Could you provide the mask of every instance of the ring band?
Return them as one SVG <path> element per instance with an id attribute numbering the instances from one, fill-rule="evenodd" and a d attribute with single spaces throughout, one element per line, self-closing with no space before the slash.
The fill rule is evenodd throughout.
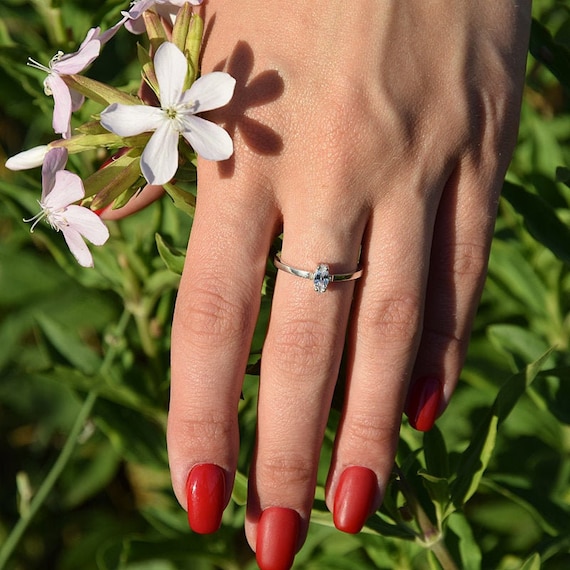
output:
<path id="1" fill-rule="evenodd" d="M 276 254 L 273 261 L 276 268 L 292 275 L 313 281 L 314 290 L 319 293 L 324 293 L 331 282 L 339 282 L 356 280 L 362 276 L 363 271 L 360 267 L 353 272 L 347 273 L 331 274 L 328 265 L 323 263 L 319 263 L 313 272 L 296 268 L 284 263 L 280 258 L 280 254 Z"/>

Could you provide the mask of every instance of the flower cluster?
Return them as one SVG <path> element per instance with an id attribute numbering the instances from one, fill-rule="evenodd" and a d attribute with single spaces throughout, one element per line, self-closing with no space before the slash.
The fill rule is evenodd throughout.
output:
<path id="1" fill-rule="evenodd" d="M 106 208 L 123 206 L 147 185 L 160 186 L 179 200 L 184 193 L 173 180 L 182 164 L 194 168 L 196 154 L 208 160 L 225 160 L 233 154 L 233 144 L 230 136 L 222 127 L 201 117 L 199 113 L 224 106 L 232 99 L 236 81 L 225 72 L 213 72 L 199 77 L 198 66 L 203 27 L 202 19 L 192 9 L 192 5 L 199 5 L 203 0 L 135 0 L 119 22 L 104 32 L 98 27 L 91 29 L 77 51 L 71 54 L 57 53 L 46 66 L 30 58 L 27 64 L 46 73 L 43 91 L 54 99 L 53 130 L 62 138 L 22 152 L 6 161 L 6 168 L 20 170 L 42 166 L 42 195 L 40 201 L 41 212 L 27 221 L 33 222 L 32 229 L 44 218 L 54 230 L 61 231 L 72 253 L 83 267 L 93 266 L 93 259 L 84 239 L 101 246 L 110 236 L 105 224 L 95 212 Z M 147 32 L 150 50 L 138 46 L 143 80 L 137 96 L 80 75 L 99 55 L 102 48 L 123 28 L 137 34 Z M 85 180 L 66 169 L 68 154 L 102 148 L 114 153 L 113 159 Z M 86 97 L 102 105 L 101 113 L 73 131 L 71 125 L 72 114 L 82 106 Z"/>

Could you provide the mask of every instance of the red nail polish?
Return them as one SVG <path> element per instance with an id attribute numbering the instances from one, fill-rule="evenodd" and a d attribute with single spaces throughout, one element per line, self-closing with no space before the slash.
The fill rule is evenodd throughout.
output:
<path id="1" fill-rule="evenodd" d="M 194 467 L 189 474 L 186 485 L 188 516 L 189 525 L 194 532 L 201 534 L 209 534 L 217 531 L 220 526 L 225 503 L 225 473 L 221 467 L 211 464 L 202 464 Z"/>
<path id="2" fill-rule="evenodd" d="M 432 428 L 437 416 L 441 400 L 443 396 L 442 386 L 438 379 L 432 377 L 428 377 L 415 382 L 411 389 L 406 407 L 406 415 L 408 416 L 410 425 L 420 431 L 428 431 Z"/>
<path id="3" fill-rule="evenodd" d="M 256 545 L 256 559 L 261 570 L 289 570 L 293 564 L 299 538 L 300 520 L 299 514 L 292 509 L 277 507 L 271 507 L 264 510 L 261 515 L 258 526 Z"/>
<path id="4" fill-rule="evenodd" d="M 352 466 L 345 469 L 341 475 L 334 498 L 333 518 L 336 528 L 344 532 L 354 534 L 359 532 L 372 512 L 378 493 L 378 481 L 375 473 L 370 469 L 358 466 Z"/>

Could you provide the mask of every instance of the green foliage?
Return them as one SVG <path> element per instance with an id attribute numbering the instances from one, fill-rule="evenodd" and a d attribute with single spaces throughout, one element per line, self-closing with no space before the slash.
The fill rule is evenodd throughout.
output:
<path id="1" fill-rule="evenodd" d="M 125 3 L 119 0 L 58 2 L 3 0 L 0 6 L 0 172 L 0 470 L 0 568 L 20 569 L 227 570 L 256 568 L 243 534 L 246 476 L 254 438 L 259 356 L 269 316 L 273 277 L 267 276 L 239 412 L 242 441 L 236 485 L 219 533 L 209 538 L 190 534 L 185 516 L 171 492 L 165 448 L 170 322 L 195 202 L 195 182 L 191 177 L 167 188 L 168 197 L 130 218 L 110 225 L 111 242 L 94 252 L 96 271 L 77 267 L 59 236 L 39 225 L 33 235 L 21 221 L 37 211 L 38 181 L 28 173 L 10 173 L 3 168 L 4 157 L 51 140 L 51 100 L 44 95 L 40 74 L 24 65 L 28 55 L 45 62 L 59 49 L 72 51 L 93 23 L 114 24 Z M 396 466 L 383 505 L 357 537 L 336 532 L 324 503 L 324 485 L 338 414 L 333 410 L 325 441 L 311 528 L 295 567 L 301 569 L 422 569 L 443 568 L 518 570 L 561 569 L 570 567 L 570 125 L 570 9 L 555 0 L 536 0 L 525 95 L 518 145 L 504 189 L 486 284 L 463 377 L 449 408 L 432 431 L 422 435 L 403 422 Z M 118 87 L 135 85 L 140 79 L 137 58 L 143 49 L 125 34 L 116 37 L 88 74 Z M 87 176 L 107 158 L 94 150 L 71 156 L 73 170 Z M 2 552 L 20 520 L 28 521 L 11 559 L 2 560 Z M 91 192 L 113 191 L 104 175 L 93 175 Z M 47 479 L 50 467 L 62 455 L 67 461 L 53 482 Z M 127 155 L 114 163 L 128 177 L 135 158 Z M 101 110 L 93 103 L 79 112 L 81 124 Z"/>

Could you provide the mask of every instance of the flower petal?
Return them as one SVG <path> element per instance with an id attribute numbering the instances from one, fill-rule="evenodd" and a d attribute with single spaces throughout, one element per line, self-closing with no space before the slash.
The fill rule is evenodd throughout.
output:
<path id="1" fill-rule="evenodd" d="M 109 237 L 109 230 L 105 224 L 95 212 L 86 207 L 75 205 L 70 205 L 65 210 L 64 216 L 69 227 L 81 234 L 85 238 L 95 245 L 103 245 Z"/>
<path id="2" fill-rule="evenodd" d="M 80 200 L 84 197 L 85 193 L 81 178 L 75 174 L 65 170 L 60 170 L 55 173 L 55 181 L 52 188 L 47 190 L 45 197 L 42 197 L 41 205 L 45 210 L 55 211 L 66 207 L 71 204 Z"/>
<path id="3" fill-rule="evenodd" d="M 85 99 L 85 98 L 82 94 L 77 91 L 73 89 L 69 89 L 71 98 L 72 110 L 74 112 L 78 110 L 82 105 Z"/>
<path id="4" fill-rule="evenodd" d="M 156 0 L 137 0 L 133 5 L 128 12 L 122 12 L 123 15 L 128 15 L 132 19 L 136 19 L 140 17 L 144 11 L 150 8 L 154 4 Z"/>
<path id="5" fill-rule="evenodd" d="M 45 156 L 42 168 L 42 192 L 41 201 L 44 202 L 47 196 L 51 191 L 55 185 L 57 172 L 64 169 L 66 165 L 68 157 L 68 150 L 60 147 L 51 149 Z"/>
<path id="6" fill-rule="evenodd" d="M 40 145 L 19 153 L 9 158 L 5 164 L 6 168 L 14 171 L 25 170 L 32 168 L 37 167 L 42 165 L 49 149 L 49 145 Z"/>
<path id="7" fill-rule="evenodd" d="M 224 72 L 212 72 L 202 76 L 196 80 L 188 90 L 183 94 L 183 103 L 192 105 L 194 113 L 206 111 L 224 106 L 231 100 L 235 89 L 236 81 L 232 76 Z"/>
<path id="8" fill-rule="evenodd" d="M 70 227 L 65 227 L 61 229 L 65 240 L 71 252 L 82 267 L 93 267 L 94 265 L 92 255 L 80 234 L 74 229 Z"/>
<path id="9" fill-rule="evenodd" d="M 55 133 L 62 134 L 63 138 L 69 138 L 71 134 L 71 129 L 70 125 L 72 109 L 72 100 L 69 88 L 61 78 L 56 74 L 52 73 L 45 79 L 45 84 L 53 96 L 54 102 L 54 107 L 52 125 Z"/>
<path id="10" fill-rule="evenodd" d="M 188 69 L 188 63 L 186 58 L 177 46 L 170 42 L 164 42 L 157 50 L 154 59 L 154 64 L 157 80 L 159 87 L 159 96 L 162 108 L 166 109 L 179 103 L 183 91 Z"/>
<path id="11" fill-rule="evenodd" d="M 175 174 L 178 167 L 178 146 L 179 134 L 173 127 L 169 120 L 160 126 L 152 136 L 146 146 L 142 154 L 140 164 L 142 173 L 149 184 L 156 185 L 160 185 L 165 184 L 170 181 Z"/>
<path id="12" fill-rule="evenodd" d="M 204 158 L 210 160 L 224 160 L 230 157 L 233 153 L 233 142 L 230 136 L 223 128 L 212 122 L 195 116 L 184 116 L 184 129 L 181 133 L 199 155 Z"/>
<path id="13" fill-rule="evenodd" d="M 144 132 L 156 130 L 162 124 L 167 120 L 162 110 L 158 108 L 144 105 L 127 105 L 115 103 L 109 106 L 101 113 L 100 118 L 101 125 L 108 130 L 120 136 L 132 136 L 140 134 Z"/>
<path id="14" fill-rule="evenodd" d="M 131 33 L 136 35 L 140 35 L 146 32 L 146 27 L 143 19 L 144 18 L 140 17 L 135 19 L 128 19 L 125 23 L 125 28 Z"/>
<path id="15" fill-rule="evenodd" d="M 88 31 L 83 41 L 80 45 L 78 51 L 77 49 L 78 52 L 88 45 L 89 42 L 93 40 L 99 40 L 99 38 L 101 33 L 101 29 L 98 25 L 97 27 L 91 28 Z"/>
<path id="16" fill-rule="evenodd" d="M 118 31 L 122 28 L 125 23 L 129 18 L 127 16 L 123 16 L 123 18 L 116 24 L 104 32 L 99 34 L 97 38 L 101 43 L 103 46 L 111 39 L 115 36 Z"/>
<path id="17" fill-rule="evenodd" d="M 101 42 L 97 39 L 92 39 L 85 42 L 77 52 L 65 55 L 58 61 L 51 64 L 51 68 L 55 73 L 68 75 L 81 72 L 97 58 L 101 49 Z M 88 35 L 93 33 L 93 30 L 89 30 Z"/>

